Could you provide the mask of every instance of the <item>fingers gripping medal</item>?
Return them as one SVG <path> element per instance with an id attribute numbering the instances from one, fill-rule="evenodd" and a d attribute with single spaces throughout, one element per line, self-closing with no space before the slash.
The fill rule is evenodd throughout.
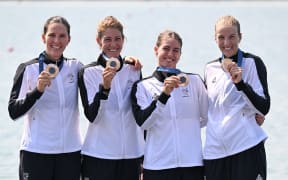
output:
<path id="1" fill-rule="evenodd" d="M 45 71 L 49 73 L 50 75 L 50 77 L 55 78 L 59 72 L 59 69 L 57 65 L 53 64 L 48 64 L 46 68 L 45 67 Z"/>
<path id="2" fill-rule="evenodd" d="M 230 70 L 228 69 L 230 64 L 234 63 L 233 62 L 232 59 L 228 58 L 224 58 L 223 60 L 222 58 L 222 64 L 221 64 L 224 71 L 227 72 Z"/>
<path id="3" fill-rule="evenodd" d="M 117 71 L 120 67 L 120 61 L 116 58 L 113 57 L 111 58 L 106 62 L 106 66 L 108 67 L 112 67 L 116 68 Z"/>
<path id="4" fill-rule="evenodd" d="M 177 75 L 179 78 L 181 82 L 179 85 L 180 86 L 187 86 L 189 82 L 189 78 L 187 74 L 183 73 L 181 73 Z"/>

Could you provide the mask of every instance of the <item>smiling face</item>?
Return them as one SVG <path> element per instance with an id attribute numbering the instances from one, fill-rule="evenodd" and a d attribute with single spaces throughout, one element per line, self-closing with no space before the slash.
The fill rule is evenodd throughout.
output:
<path id="1" fill-rule="evenodd" d="M 220 50 L 224 55 L 224 56 L 229 58 L 230 57 L 237 54 L 239 46 L 239 44 L 241 40 L 240 25 L 238 21 L 234 18 L 230 16 L 225 16 L 218 21 L 215 26 L 215 40 Z"/>
<path id="2" fill-rule="evenodd" d="M 70 38 L 69 33 L 67 28 L 64 24 L 57 22 L 53 22 L 47 25 L 47 27 L 46 32 L 43 33 L 42 38 L 43 41 L 46 46 L 46 53 L 49 58 L 49 59 L 57 61 L 58 60 L 59 60 L 63 53 L 66 47 L 70 41 Z"/>
<path id="3" fill-rule="evenodd" d="M 110 58 L 112 57 L 117 58 L 118 58 L 122 50 L 124 42 L 123 36 L 121 32 L 118 29 L 114 28 L 109 28 L 102 32 L 101 37 L 101 39 L 98 35 L 97 40 L 97 42 L 100 48 L 105 54 L 107 56 Z"/>
<path id="4" fill-rule="evenodd" d="M 162 67 L 175 68 L 176 68 L 176 64 L 177 64 L 180 58 L 181 54 L 181 49 L 180 44 L 176 39 L 172 38 L 167 38 L 163 40 L 160 46 L 158 48 L 157 45 L 154 49 L 156 57 L 157 55 L 158 61 L 158 65 Z"/>
<path id="5" fill-rule="evenodd" d="M 117 58 L 119 57 L 123 47 L 124 41 L 123 25 L 116 18 L 112 16 L 108 16 L 99 22 L 99 23 L 97 27 L 97 36 L 96 40 L 99 46 L 103 53 L 110 58 L 112 57 Z"/>
<path id="6" fill-rule="evenodd" d="M 181 55 L 182 41 L 182 40 L 178 34 L 174 32 L 170 31 L 163 31 L 158 37 L 158 39 L 155 47 L 154 48 L 155 55 L 157 56 L 158 62 L 158 66 L 172 68 L 176 68 L 176 64 L 177 64 L 179 60 Z"/>

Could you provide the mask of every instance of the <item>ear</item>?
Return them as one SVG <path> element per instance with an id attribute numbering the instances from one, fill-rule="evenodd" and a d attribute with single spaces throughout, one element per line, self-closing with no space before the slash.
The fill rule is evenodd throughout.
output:
<path id="1" fill-rule="evenodd" d="M 45 34 L 42 34 L 41 38 L 42 38 L 43 43 L 46 44 L 46 41 Z"/>
<path id="2" fill-rule="evenodd" d="M 242 33 L 240 33 L 239 36 L 239 44 L 242 39 Z"/>
<path id="3" fill-rule="evenodd" d="M 158 47 L 156 45 L 154 48 L 154 52 L 157 57 L 158 54 Z"/>
<path id="4" fill-rule="evenodd" d="M 215 33 L 214 38 L 214 39 L 217 44 L 217 35 Z"/>
<path id="5" fill-rule="evenodd" d="M 96 39 L 97 44 L 101 47 L 102 47 L 101 39 L 97 36 Z"/>

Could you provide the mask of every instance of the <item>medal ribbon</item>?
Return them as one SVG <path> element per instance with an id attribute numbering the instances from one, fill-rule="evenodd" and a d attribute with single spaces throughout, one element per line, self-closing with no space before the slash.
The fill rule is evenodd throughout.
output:
<path id="1" fill-rule="evenodd" d="M 44 69 L 44 62 L 46 55 L 45 51 L 43 51 L 39 56 L 38 60 L 39 62 L 39 75 Z M 63 66 L 64 62 L 64 57 L 62 56 L 59 62 L 61 63 L 59 65 L 57 61 L 56 64 L 59 69 L 59 72 Z"/>
<path id="2" fill-rule="evenodd" d="M 165 72 L 178 75 L 179 74 L 182 72 L 178 69 L 174 68 L 160 67 L 159 67 L 158 66 L 157 71 L 161 72 Z"/>
<path id="3" fill-rule="evenodd" d="M 238 52 L 237 57 L 237 63 L 238 67 L 241 67 L 242 63 L 243 55 L 243 53 L 239 48 L 238 50 L 237 54 Z M 222 61 L 224 58 L 224 54 L 222 54 Z"/>

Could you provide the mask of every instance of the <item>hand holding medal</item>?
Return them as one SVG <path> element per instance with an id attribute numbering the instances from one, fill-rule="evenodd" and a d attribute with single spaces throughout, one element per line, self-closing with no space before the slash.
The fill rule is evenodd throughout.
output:
<path id="1" fill-rule="evenodd" d="M 109 58 L 106 62 L 106 67 L 103 72 L 102 77 L 103 75 L 103 85 L 105 89 L 110 89 L 111 87 L 112 80 L 116 74 L 116 72 L 120 67 L 120 61 L 116 58 L 113 57 Z"/>
<path id="2" fill-rule="evenodd" d="M 188 75 L 184 73 L 181 73 L 176 76 L 178 76 L 181 83 L 177 85 L 184 87 L 182 86 L 187 86 L 189 83 L 189 79 Z"/>
<path id="3" fill-rule="evenodd" d="M 189 84 L 189 77 L 188 75 L 182 72 L 178 69 L 173 68 L 159 67 L 158 66 L 157 71 L 163 72 L 169 74 L 176 74 L 173 76 L 174 75 L 167 77 L 164 81 L 164 93 L 168 94 L 168 95 L 172 92 L 174 88 L 178 88 L 180 86 L 185 86 Z"/>
<path id="4" fill-rule="evenodd" d="M 120 62 L 117 58 L 111 57 L 111 59 L 110 57 L 108 61 L 107 59 L 106 66 L 107 67 L 113 67 L 117 70 L 116 71 L 120 68 Z"/>
<path id="5" fill-rule="evenodd" d="M 241 67 L 237 67 L 239 66 L 229 58 L 225 58 L 221 60 L 223 61 L 222 62 L 221 65 L 223 69 L 225 72 L 229 72 L 231 77 L 231 80 L 235 83 L 237 83 L 241 81 L 242 77 L 242 69 Z"/>
<path id="6" fill-rule="evenodd" d="M 46 68 L 45 69 L 46 72 L 48 72 L 51 78 L 55 78 L 58 74 L 59 73 L 59 69 L 57 65 L 53 64 L 48 64 Z"/>
<path id="7" fill-rule="evenodd" d="M 224 58 L 223 60 L 222 58 L 222 62 L 221 65 L 223 69 L 225 72 L 229 72 L 231 68 L 234 63 L 233 63 L 232 59 L 228 58 Z"/>

